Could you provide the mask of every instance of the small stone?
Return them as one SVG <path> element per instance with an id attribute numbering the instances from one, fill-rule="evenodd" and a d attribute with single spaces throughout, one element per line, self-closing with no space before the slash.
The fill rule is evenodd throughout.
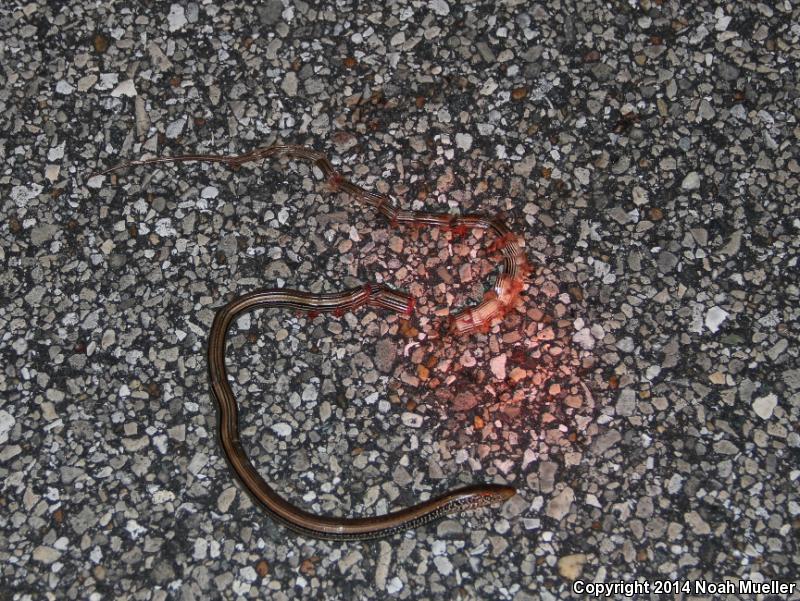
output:
<path id="1" fill-rule="evenodd" d="M 618 415 L 625 416 L 630 416 L 634 414 L 636 406 L 636 393 L 633 389 L 627 388 L 621 391 L 615 408 Z"/>
<path id="2" fill-rule="evenodd" d="M 592 335 L 589 327 L 584 327 L 577 331 L 573 336 L 573 341 L 579 345 L 585 350 L 592 350 L 595 345 L 595 341 Z"/>
<path id="3" fill-rule="evenodd" d="M 727 455 L 734 455 L 738 453 L 739 449 L 731 441 L 723 439 L 723 440 L 716 442 L 713 447 L 715 452 L 720 454 Z"/>
<path id="4" fill-rule="evenodd" d="M 725 246 L 721 249 L 721 253 L 730 256 L 736 255 L 739 251 L 741 245 L 742 235 L 743 234 L 742 230 L 736 230 L 731 236 L 731 237 Z"/>
<path id="5" fill-rule="evenodd" d="M 8 441 L 9 433 L 14 426 L 16 422 L 14 416 L 4 410 L 0 410 L 0 444 L 4 444 Z"/>
<path id="6" fill-rule="evenodd" d="M 573 554 L 562 557 L 558 561 L 558 570 L 560 575 L 567 580 L 574 581 L 579 577 L 582 571 L 583 567 L 587 560 L 587 556 L 584 554 Z"/>
<path id="7" fill-rule="evenodd" d="M 432 11 L 438 15 L 442 16 L 446 16 L 450 13 L 450 8 L 448 4 L 445 0 L 429 0 L 428 6 Z"/>
<path id="8" fill-rule="evenodd" d="M 753 401 L 752 406 L 755 413 L 760 417 L 765 420 L 769 419 L 772 415 L 774 410 L 777 405 L 778 399 L 776 395 L 772 393 L 770 393 L 765 396 L 757 398 Z"/>
<path id="9" fill-rule="evenodd" d="M 217 500 L 217 506 L 220 512 L 227 513 L 231 505 L 235 498 L 236 494 L 236 486 L 230 486 L 224 490 L 219 496 Z"/>
<path id="10" fill-rule="evenodd" d="M 70 84 L 64 80 L 59 80 L 56 85 L 55 89 L 57 93 L 65 95 L 69 95 L 74 91 L 74 87 Z"/>
<path id="11" fill-rule="evenodd" d="M 176 31 L 184 27 L 188 21 L 187 21 L 184 8 L 178 4 L 171 4 L 170 11 L 167 17 L 169 24 L 169 30 L 172 32 Z"/>
<path id="12" fill-rule="evenodd" d="M 218 189 L 213 186 L 207 186 L 202 189 L 201 193 L 201 197 L 207 199 L 212 199 L 217 197 L 219 193 Z"/>
<path id="13" fill-rule="evenodd" d="M 173 64 L 164 53 L 156 41 L 152 41 L 148 46 L 148 50 L 151 62 L 156 69 L 162 72 L 165 72 L 173 68 Z"/>
<path id="14" fill-rule="evenodd" d="M 396 33 L 390 40 L 390 45 L 395 47 L 400 46 L 405 42 L 405 33 L 402 31 Z"/>
<path id="15" fill-rule="evenodd" d="M 318 397 L 318 389 L 316 385 L 312 383 L 308 383 L 304 388 L 301 397 L 303 401 L 315 401 Z"/>
<path id="16" fill-rule="evenodd" d="M 114 72 L 109 73 L 100 73 L 100 82 L 97 86 L 97 90 L 109 90 L 114 88 L 119 82 L 119 74 Z"/>
<path id="17" fill-rule="evenodd" d="M 701 119 L 706 121 L 711 120 L 715 116 L 715 112 L 708 100 L 704 99 L 700 103 L 698 110 L 698 115 Z"/>
<path id="18" fill-rule="evenodd" d="M 492 95 L 495 91 L 499 85 L 492 79 L 486 80 L 481 88 L 480 93 L 481 95 L 488 96 Z"/>
<path id="19" fill-rule="evenodd" d="M 453 570 L 453 566 L 449 559 L 445 556 L 438 556 L 434 558 L 434 563 L 439 573 L 445 576 L 449 575 Z"/>
<path id="20" fill-rule="evenodd" d="M 638 186 L 635 186 L 632 191 L 632 199 L 635 205 L 640 206 L 646 204 L 648 201 L 648 194 L 646 190 Z"/>
<path id="21" fill-rule="evenodd" d="M 79 92 L 85 92 L 92 88 L 99 78 L 94 74 L 89 74 L 79 79 L 77 88 Z"/>
<path id="22" fill-rule="evenodd" d="M 725 383 L 726 379 L 724 373 L 720 371 L 716 371 L 709 375 L 709 379 L 713 384 L 717 385 L 721 385 Z"/>
<path id="23" fill-rule="evenodd" d="M 99 54 L 105 53 L 108 48 L 109 44 L 109 38 L 102 34 L 96 34 L 93 39 L 93 44 L 95 51 Z"/>
<path id="24" fill-rule="evenodd" d="M 144 138 L 148 132 L 151 124 L 146 108 L 144 98 L 138 95 L 135 99 L 135 119 L 137 134 L 140 138 Z"/>
<path id="25" fill-rule="evenodd" d="M 60 142 L 62 143 L 58 145 L 49 149 L 47 157 L 48 161 L 57 161 L 63 158 L 65 149 L 65 142 Z"/>
<path id="26" fill-rule="evenodd" d="M 292 432 L 292 427 L 287 423 L 283 422 L 279 422 L 271 426 L 272 431 L 278 436 L 283 438 L 287 438 L 291 436 Z"/>
<path id="27" fill-rule="evenodd" d="M 471 135 L 467 133 L 457 133 L 455 137 L 456 145 L 461 150 L 467 151 L 472 147 L 473 139 Z"/>
<path id="28" fill-rule="evenodd" d="M 389 339 L 381 339 L 376 343 L 374 360 L 376 368 L 383 373 L 389 373 L 391 370 L 395 362 L 397 354 L 397 344 Z"/>
<path id="29" fill-rule="evenodd" d="M 134 83 L 133 79 L 129 79 L 121 82 L 111 91 L 110 95 L 113 97 L 119 97 L 124 96 L 131 97 L 135 97 L 137 94 Z"/>
<path id="30" fill-rule="evenodd" d="M 437 538 L 442 539 L 456 539 L 463 536 L 463 528 L 460 521 L 451 519 L 450 519 L 439 522 L 437 526 Z"/>
<path id="31" fill-rule="evenodd" d="M 293 71 L 289 71 L 284 78 L 281 84 L 282 90 L 289 96 L 296 96 L 298 88 L 298 80 L 297 76 Z"/>
<path id="32" fill-rule="evenodd" d="M 713 306 L 706 314 L 705 321 L 706 328 L 714 333 L 718 331 L 720 326 L 729 316 L 727 312 L 717 306 Z"/>
<path id="33" fill-rule="evenodd" d="M 257 5 L 256 9 L 261 21 L 265 25 L 274 25 L 280 22 L 284 8 L 282 2 L 279 0 L 268 0 L 262 5 Z"/>
<path id="34" fill-rule="evenodd" d="M 800 369 L 789 369 L 784 371 L 782 377 L 783 380 L 786 385 L 793 390 L 800 390 Z"/>
<path id="35" fill-rule="evenodd" d="M 591 174 L 589 170 L 583 167 L 578 167 L 574 169 L 574 174 L 579 183 L 585 186 L 590 183 L 590 176 Z"/>
<path id="36" fill-rule="evenodd" d="M 22 449 L 19 445 L 13 444 L 15 445 L 7 445 L 0 448 L 0 462 L 5 462 L 18 455 L 21 453 Z"/>
<path id="37" fill-rule="evenodd" d="M 158 490 L 153 493 L 152 497 L 154 504 L 158 505 L 173 501 L 175 499 L 175 495 L 171 491 L 165 490 Z"/>
<path id="38" fill-rule="evenodd" d="M 523 87 L 520 87 L 513 89 L 511 95 L 512 99 L 516 101 L 520 101 L 526 98 L 528 94 L 527 88 Z"/>
<path id="39" fill-rule="evenodd" d="M 712 533 L 710 527 L 695 510 L 684 514 L 685 520 L 690 527 L 692 532 L 695 534 L 704 535 Z"/>
<path id="40" fill-rule="evenodd" d="M 175 139 L 180 136 L 187 122 L 187 118 L 180 118 L 170 123 L 166 128 L 165 134 L 167 138 L 171 139 Z"/>
<path id="41" fill-rule="evenodd" d="M 499 380 L 505 380 L 506 376 L 506 368 L 507 356 L 505 354 L 494 357 L 490 361 L 490 366 L 493 373 L 495 377 Z"/>
<path id="42" fill-rule="evenodd" d="M 571 488 L 567 486 L 556 496 L 548 503 L 546 511 L 547 515 L 555 520 L 559 521 L 569 513 L 572 504 L 574 500 L 574 492 Z"/>
<path id="43" fill-rule="evenodd" d="M 672 271 L 677 266 L 679 259 L 675 254 L 669 251 L 661 251 L 658 256 L 657 261 L 659 272 L 666 274 Z"/>
<path id="44" fill-rule="evenodd" d="M 388 583 L 386 587 L 386 591 L 391 595 L 393 595 L 403 589 L 403 582 L 399 577 L 395 576 L 395 577 L 391 579 Z"/>
<path id="45" fill-rule="evenodd" d="M 50 564 L 58 560 L 61 555 L 59 551 L 52 547 L 41 545 L 35 548 L 33 552 L 33 559 L 46 564 Z"/>
<path id="46" fill-rule="evenodd" d="M 404 425 L 414 428 L 418 428 L 422 426 L 423 422 L 423 417 L 418 414 L 406 411 L 401 416 L 401 420 Z"/>
<path id="47" fill-rule="evenodd" d="M 686 175 L 681 185 L 682 189 L 689 191 L 692 190 L 698 189 L 700 185 L 700 178 L 698 172 L 693 171 Z"/>
<path id="48" fill-rule="evenodd" d="M 608 432 L 596 438 L 593 444 L 593 451 L 598 455 L 602 455 L 606 451 L 618 443 L 622 438 L 619 432 L 615 430 L 609 430 Z"/>
<path id="49" fill-rule="evenodd" d="M 476 395 L 469 391 L 464 391 L 457 394 L 453 402 L 453 408 L 457 411 L 468 411 L 477 405 L 478 399 Z"/>
<path id="50" fill-rule="evenodd" d="M 630 353 L 634 351 L 635 347 L 635 343 L 631 337 L 625 337 L 617 341 L 616 345 L 619 350 L 626 353 Z"/>
<path id="51" fill-rule="evenodd" d="M 58 231 L 58 227 L 53 224 L 40 224 L 31 229 L 31 241 L 34 246 L 41 246 L 46 242 L 54 238 Z"/>

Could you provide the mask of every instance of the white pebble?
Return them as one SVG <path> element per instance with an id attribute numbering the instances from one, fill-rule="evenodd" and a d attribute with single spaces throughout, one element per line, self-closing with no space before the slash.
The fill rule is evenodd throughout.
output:
<path id="1" fill-rule="evenodd" d="M 172 4 L 168 15 L 169 29 L 172 32 L 176 31 L 182 28 L 186 25 L 187 21 L 184 8 L 177 4 Z"/>
<path id="2" fill-rule="evenodd" d="M 431 10 L 438 15 L 445 16 L 449 14 L 450 10 L 448 3 L 443 0 L 430 0 L 428 5 Z"/>
<path id="3" fill-rule="evenodd" d="M 118 73 L 112 72 L 108 73 L 100 73 L 100 80 L 97 86 L 97 90 L 108 90 L 113 88 L 117 85 L 119 81 L 119 77 Z"/>
<path id="4" fill-rule="evenodd" d="M 434 558 L 434 563 L 439 573 L 445 576 L 449 575 L 453 570 L 453 566 L 449 559 L 445 556 L 439 556 Z"/>
<path id="5" fill-rule="evenodd" d="M 387 583 L 386 589 L 389 594 L 394 594 L 398 592 L 403 588 L 403 584 L 399 577 L 394 577 Z"/>
<path id="6" fill-rule="evenodd" d="M 49 149 L 47 157 L 49 161 L 56 161 L 62 159 L 64 155 L 65 146 L 65 142 L 63 142 L 56 146 Z"/>
<path id="7" fill-rule="evenodd" d="M 161 504 L 175 500 L 175 495 L 171 491 L 165 490 L 157 490 L 152 493 L 152 499 L 155 504 Z"/>
<path id="8" fill-rule="evenodd" d="M 490 366 L 493 373 L 495 377 L 499 380 L 505 380 L 506 376 L 506 366 L 507 356 L 504 354 L 495 357 L 490 360 Z"/>
<path id="9" fill-rule="evenodd" d="M 186 118 L 181 118 L 175 121 L 174 121 L 167 126 L 165 133 L 166 137 L 170 139 L 174 139 L 178 137 L 182 132 L 187 122 Z"/>
<path id="10" fill-rule="evenodd" d="M 178 235 L 175 229 L 173 226 L 170 218 L 162 218 L 157 221 L 154 229 L 157 234 L 162 237 L 166 237 Z"/>
<path id="11" fill-rule="evenodd" d="M 638 186 L 635 186 L 632 191 L 632 198 L 635 205 L 640 206 L 648 202 L 648 194 L 646 190 Z"/>
<path id="12" fill-rule="evenodd" d="M 275 424 L 270 428 L 280 437 L 286 438 L 290 437 L 292 433 L 292 426 L 284 422 L 280 422 Z"/>
<path id="13" fill-rule="evenodd" d="M 401 420 L 404 425 L 414 428 L 418 428 L 422 426 L 423 420 L 422 416 L 418 414 L 409 412 L 404 412 L 401 416 Z"/>
<path id="14" fill-rule="evenodd" d="M 574 174 L 579 183 L 583 185 L 588 185 L 590 182 L 590 171 L 587 169 L 582 167 L 578 167 L 574 169 Z"/>
<path id="15" fill-rule="evenodd" d="M 4 444 L 8 439 L 8 434 L 11 430 L 15 424 L 15 419 L 13 415 L 4 410 L 0 410 L 0 444 Z"/>
<path id="16" fill-rule="evenodd" d="M 56 92 L 61 94 L 68 95 L 74 91 L 74 87 L 64 80 L 59 80 L 56 85 Z"/>
<path id="17" fill-rule="evenodd" d="M 458 148 L 462 150 L 467 151 L 472 147 L 473 139 L 471 135 L 467 133 L 457 133 L 455 137 L 456 144 Z"/>
<path id="18" fill-rule="evenodd" d="M 714 306 L 706 312 L 705 323 L 706 327 L 712 332 L 717 332 L 720 326 L 729 316 L 727 312 L 716 306 Z"/>
<path id="19" fill-rule="evenodd" d="M 30 201 L 37 197 L 41 192 L 44 187 L 39 184 L 30 184 L 28 187 L 24 186 L 16 186 L 12 188 L 10 196 L 18 208 L 22 208 L 26 207 Z"/>
<path id="20" fill-rule="evenodd" d="M 132 79 L 128 79 L 118 84 L 110 93 L 112 97 L 119 97 L 123 96 L 132 97 L 136 96 L 137 94 L 134 83 Z"/>
<path id="21" fill-rule="evenodd" d="M 681 185 L 682 189 L 687 190 L 694 190 L 700 187 L 700 178 L 698 172 L 693 171 L 686 175 Z"/>
<path id="22" fill-rule="evenodd" d="M 573 335 L 573 341 L 579 345 L 585 350 L 592 350 L 595 345 L 595 341 L 591 334 L 591 330 L 586 326 L 578 331 Z"/>
<path id="23" fill-rule="evenodd" d="M 560 558 L 558 562 L 558 570 L 560 575 L 567 580 L 572 581 L 576 580 L 581 574 L 583 567 L 588 557 L 584 554 L 572 554 Z"/>
<path id="24" fill-rule="evenodd" d="M 778 399 L 776 395 L 771 393 L 763 397 L 756 398 L 752 404 L 753 409 L 757 415 L 763 419 L 769 419 L 772 415 L 774 410 L 777 405 Z"/>

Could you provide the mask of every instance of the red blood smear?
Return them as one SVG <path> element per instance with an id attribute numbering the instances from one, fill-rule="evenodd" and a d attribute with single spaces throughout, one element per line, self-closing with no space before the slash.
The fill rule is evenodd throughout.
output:
<path id="1" fill-rule="evenodd" d="M 514 241 L 516 237 L 513 233 L 508 233 L 493 241 L 489 248 L 489 252 L 494 252 L 500 250 L 504 248 Z"/>
<path id="2" fill-rule="evenodd" d="M 452 235 L 454 239 L 465 237 L 469 233 L 469 228 L 465 225 L 459 225 L 455 226 L 446 228 Z"/>

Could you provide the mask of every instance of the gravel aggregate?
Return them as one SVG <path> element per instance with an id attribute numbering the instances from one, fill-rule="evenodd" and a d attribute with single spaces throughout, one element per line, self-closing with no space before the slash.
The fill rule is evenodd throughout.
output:
<path id="1" fill-rule="evenodd" d="M 16 599 L 558 599 L 571 597 L 574 582 L 741 580 L 798 582 L 800 513 L 800 276 L 800 123 L 800 10 L 796 3 L 637 1 L 606 3 L 445 0 L 338 2 L 45 2 L 6 2 L 0 10 L 0 489 L 0 598 Z M 233 297 L 266 285 L 332 292 L 368 281 L 382 282 L 414 294 L 418 309 L 409 321 L 366 309 L 339 318 L 260 310 L 239 319 L 229 339 L 228 366 L 241 409 L 242 439 L 260 473 L 288 498 L 313 512 L 373 516 L 472 481 L 505 483 L 519 490 L 502 508 L 460 515 L 381 542 L 340 543 L 303 539 L 269 519 L 235 481 L 219 449 L 204 352 L 215 309 Z M 234 171 L 212 164 L 150 165 L 99 176 L 94 173 L 125 160 L 185 153 L 237 154 L 279 140 L 325 151 L 347 177 L 370 189 L 394 195 L 404 208 L 499 214 L 523 237 L 533 269 L 518 307 L 486 333 L 455 339 L 438 335 L 449 312 L 481 298 L 495 264 L 480 231 L 460 238 L 438 230 L 390 228 L 375 212 L 327 190 L 310 165 L 280 159 Z"/>

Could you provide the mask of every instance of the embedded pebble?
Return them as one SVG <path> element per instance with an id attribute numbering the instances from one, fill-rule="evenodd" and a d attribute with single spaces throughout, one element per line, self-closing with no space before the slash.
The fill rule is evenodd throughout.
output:
<path id="1" fill-rule="evenodd" d="M 706 328 L 712 332 L 717 332 L 722 323 L 729 317 L 729 313 L 719 307 L 715 306 L 707 310 L 705 321 Z"/>
<path id="2" fill-rule="evenodd" d="M 270 428 L 274 433 L 280 437 L 285 438 L 289 438 L 292 434 L 293 430 L 292 426 L 284 422 L 273 424 Z"/>
<path id="3" fill-rule="evenodd" d="M 0 410 L 0 444 L 3 444 L 7 442 L 9 433 L 14 426 L 16 421 L 13 415 L 8 412 L 4 410 Z"/>
<path id="4" fill-rule="evenodd" d="M 700 176 L 696 171 L 692 171 L 687 174 L 682 181 L 681 186 L 683 189 L 688 191 L 698 189 L 700 186 Z"/>
<path id="5" fill-rule="evenodd" d="M 115 596 L 196 599 L 216 589 L 238 598 L 442 598 L 460 590 L 471 598 L 525 600 L 568 596 L 573 581 L 630 581 L 632 567 L 652 562 L 663 580 L 722 578 L 792 581 L 796 574 L 797 412 L 800 378 L 797 362 L 800 163 L 797 154 L 798 42 L 790 3 L 755 3 L 746 11 L 702 2 L 687 11 L 670 2 L 644 2 L 636 14 L 602 3 L 542 3 L 429 0 L 397 6 L 369 1 L 356 6 L 270 0 L 253 4 L 169 1 L 128 7 L 112 3 L 10 3 L 0 24 L 7 61 L 3 93 L 0 258 L 4 268 L 0 434 L 4 556 L 3 592 L 22 599 L 45 587 L 67 600 Z M 248 311 L 231 327 L 226 346 L 227 376 L 239 404 L 240 441 L 254 467 L 279 493 L 309 512 L 355 517 L 385 514 L 469 482 L 513 485 L 518 493 L 500 506 L 454 515 L 369 547 L 297 536 L 264 514 L 237 482 L 218 446 L 217 417 L 207 375 L 207 335 L 219 308 L 241 294 L 270 287 L 332 294 L 369 282 L 405 291 L 417 301 L 410 317 L 374 306 L 317 315 L 298 305 Z M 95 175 L 128 160 L 199 153 L 239 154 L 276 142 L 306 144 L 326 154 L 336 171 L 366 190 L 393 198 L 399 210 L 500 216 L 530 259 L 519 304 L 476 334 L 452 337 L 447 328 L 452 315 L 491 296 L 498 255 L 511 246 L 493 232 L 391 224 L 376 209 L 340 192 L 312 161 L 275 157 L 235 167 L 204 163 L 139 165 Z"/>
<path id="6" fill-rule="evenodd" d="M 423 418 L 421 415 L 409 412 L 403 412 L 401 416 L 401 420 L 404 425 L 413 428 L 420 428 L 423 423 Z"/>
<path id="7" fill-rule="evenodd" d="M 569 554 L 558 559 L 558 570 L 560 575 L 564 578 L 570 581 L 576 581 L 580 576 L 588 557 L 584 554 Z"/>
<path id="8" fill-rule="evenodd" d="M 473 142 L 473 138 L 470 134 L 462 133 L 457 133 L 455 138 L 457 147 L 462 150 L 467 151 L 471 148 Z"/>
<path id="9" fill-rule="evenodd" d="M 119 83 L 110 93 L 111 96 L 116 98 L 124 96 L 129 97 L 135 97 L 137 93 L 133 79 L 128 79 Z"/>
<path id="10" fill-rule="evenodd" d="M 184 7 L 178 4 L 172 4 L 167 17 L 169 24 L 169 30 L 172 32 L 182 29 L 188 22 L 186 16 Z"/>
<path id="11" fill-rule="evenodd" d="M 231 486 L 227 488 L 221 493 L 217 499 L 217 507 L 221 513 L 227 513 L 229 509 L 236 496 L 236 487 Z"/>
<path id="12" fill-rule="evenodd" d="M 559 521 L 569 513 L 573 502 L 575 498 L 573 489 L 567 486 L 557 495 L 551 499 L 546 508 L 546 514 L 550 517 L 558 521 Z"/>
<path id="13" fill-rule="evenodd" d="M 492 358 L 490 361 L 490 367 L 495 377 L 499 380 L 505 380 L 506 376 L 506 366 L 507 356 L 503 354 Z"/>
<path id="14" fill-rule="evenodd" d="M 758 416 L 763 419 L 766 420 L 772 417 L 774 410 L 778 403 L 777 395 L 771 393 L 770 394 L 754 399 L 752 405 L 753 409 Z"/>

